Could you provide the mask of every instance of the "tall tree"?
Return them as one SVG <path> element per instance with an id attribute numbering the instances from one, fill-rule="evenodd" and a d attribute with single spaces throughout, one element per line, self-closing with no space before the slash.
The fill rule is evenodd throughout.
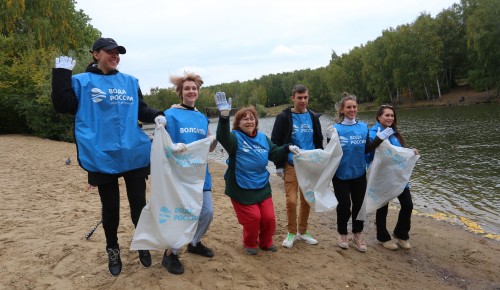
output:
<path id="1" fill-rule="evenodd" d="M 2 120 L 0 127 L 0 132 L 30 132 L 43 137 L 67 139 L 72 124 L 66 118 L 57 116 L 50 105 L 50 91 L 51 69 L 57 53 L 71 53 L 74 57 L 83 59 L 83 53 L 87 53 L 85 59 L 88 60 L 88 49 L 93 41 L 99 36 L 100 32 L 89 24 L 90 18 L 81 11 L 75 11 L 75 1 L 69 0 L 0 0 L 0 65 L 1 69 L 0 80 L 0 110 Z M 64 126 L 46 126 L 48 120 L 54 120 L 65 122 Z M 56 127 L 60 128 L 53 132 L 52 130 Z M 75 70 L 81 69 L 81 64 Z"/>
<path id="2" fill-rule="evenodd" d="M 478 89 L 484 89 L 497 88 L 497 96 L 500 95 L 500 23 L 499 19 L 500 13 L 500 2 L 497 0 L 476 0 L 475 2 L 471 1 L 470 6 L 472 11 L 470 15 L 467 19 L 467 42 L 470 52 L 470 56 L 474 61 L 474 66 L 471 70 L 470 77 L 471 83 Z"/>

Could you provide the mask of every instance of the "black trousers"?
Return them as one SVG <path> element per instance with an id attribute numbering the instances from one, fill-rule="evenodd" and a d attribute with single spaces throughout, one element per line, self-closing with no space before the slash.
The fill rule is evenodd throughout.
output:
<path id="1" fill-rule="evenodd" d="M 401 207 L 399 213 L 397 222 L 393 232 L 395 237 L 402 240 L 409 240 L 409 233 L 411 225 L 411 216 L 413 208 L 413 204 L 410 191 L 407 187 L 398 197 L 399 202 Z M 377 240 L 381 242 L 385 242 L 391 240 L 391 237 L 387 229 L 386 224 L 386 220 L 388 212 L 388 203 L 386 205 L 380 208 L 376 212 L 376 220 L 377 236 Z"/>
<path id="2" fill-rule="evenodd" d="M 119 224 L 120 210 L 120 195 L 118 182 L 118 178 L 115 179 L 107 183 L 98 185 L 98 189 L 102 206 L 102 214 L 103 226 L 105 233 L 107 248 L 111 248 L 118 247 L 118 238 L 117 233 Z M 146 177 L 128 176 L 124 176 L 131 217 L 134 226 L 137 226 L 142 210 L 146 203 L 145 190 L 146 192 Z"/>
<path id="3" fill-rule="evenodd" d="M 340 235 L 348 235 L 348 230 L 347 228 L 348 222 L 351 217 L 351 200 L 352 202 L 352 233 L 358 233 L 363 231 L 364 221 L 356 219 L 362 205 L 364 198 L 367 184 L 366 175 L 364 175 L 358 178 L 350 180 L 341 180 L 334 176 L 332 180 L 336 198 L 338 201 L 338 205 L 336 210 L 337 214 L 337 230 Z"/>

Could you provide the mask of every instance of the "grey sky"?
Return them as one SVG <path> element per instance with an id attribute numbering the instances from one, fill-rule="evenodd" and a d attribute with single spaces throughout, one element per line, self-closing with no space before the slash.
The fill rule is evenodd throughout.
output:
<path id="1" fill-rule="evenodd" d="M 152 87 L 170 88 L 169 76 L 181 74 L 185 71 L 199 73 L 207 85 L 250 80 L 266 75 L 309 68 L 313 69 L 326 66 L 330 60 L 332 50 L 340 55 L 381 35 L 383 30 L 400 25 L 413 22 L 421 12 L 427 12 L 434 16 L 458 1 L 446 0 L 312 0 L 305 1 L 289 0 L 254 0 L 250 1 L 228 0 L 194 0 L 190 1 L 170 0 L 79 0 L 76 9 L 82 9 L 92 19 L 91 24 L 102 32 L 103 36 L 113 38 L 127 49 L 127 54 L 122 56 L 119 70 L 137 77 L 144 93 L 148 93 Z"/>

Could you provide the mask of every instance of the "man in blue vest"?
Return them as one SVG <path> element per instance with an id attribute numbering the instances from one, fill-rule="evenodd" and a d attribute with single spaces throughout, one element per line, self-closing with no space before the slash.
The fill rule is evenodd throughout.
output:
<path id="1" fill-rule="evenodd" d="M 292 97 L 293 107 L 289 107 L 284 110 L 276 117 L 271 137 L 272 142 L 279 146 L 289 143 L 297 146 L 302 149 L 308 150 L 315 149 L 323 149 L 323 136 L 319 119 L 320 115 L 315 113 L 307 108 L 309 100 L 309 92 L 308 88 L 301 84 L 296 84 L 292 90 Z M 302 240 L 309 244 L 314 245 L 319 242 L 311 236 L 307 230 L 310 207 L 299 188 L 295 170 L 293 163 L 292 154 L 289 154 L 288 160 L 282 163 L 275 163 L 277 175 L 284 179 L 286 196 L 287 224 L 288 233 L 281 245 L 286 248 L 291 248 L 296 240 Z M 300 205 L 299 214 L 297 218 L 297 204 L 298 196 L 300 196 Z"/>
<path id="2" fill-rule="evenodd" d="M 138 125 L 138 121 L 152 123 L 156 121 L 166 124 L 166 120 L 162 111 L 150 108 L 145 104 L 137 78 L 117 71 L 121 53 L 126 54 L 126 49 L 110 38 L 99 38 L 93 45 L 91 52 L 94 61 L 88 65 L 84 73 L 71 75 L 76 62 L 66 55 L 56 59 L 52 82 L 52 102 L 57 113 L 72 113 L 75 117 L 74 131 L 77 148 L 78 161 L 81 167 L 88 172 L 88 183 L 93 186 L 97 186 L 102 206 L 102 218 L 106 239 L 109 272 L 114 276 L 120 275 L 122 268 L 117 233 L 119 222 L 120 196 L 118 178 L 124 177 L 131 214 L 132 222 L 136 226 L 143 208 L 146 204 L 145 193 L 150 161 L 151 141 Z M 139 260 L 144 267 L 151 266 L 151 257 L 149 251 L 139 251 Z"/>

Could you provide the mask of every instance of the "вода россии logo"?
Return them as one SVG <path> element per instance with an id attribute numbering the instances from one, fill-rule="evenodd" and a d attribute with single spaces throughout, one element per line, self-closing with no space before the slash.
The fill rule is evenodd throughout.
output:
<path id="1" fill-rule="evenodd" d="M 339 141 L 341 145 L 342 146 L 346 145 L 349 141 L 346 137 L 342 136 L 339 136 Z"/>
<path id="2" fill-rule="evenodd" d="M 106 98 L 106 93 L 105 93 L 101 90 L 98 88 L 93 88 L 91 91 L 92 98 L 93 102 L 98 103 L 102 101 L 102 100 Z"/>

